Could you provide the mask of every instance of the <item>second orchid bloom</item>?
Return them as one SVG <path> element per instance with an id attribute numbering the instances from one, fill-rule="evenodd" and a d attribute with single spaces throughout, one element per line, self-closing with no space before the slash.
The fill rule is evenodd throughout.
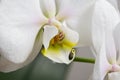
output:
<path id="1" fill-rule="evenodd" d="M 98 17 L 100 17 L 99 20 L 95 20 L 98 21 L 100 21 L 100 19 L 103 23 L 101 27 L 98 28 L 102 29 L 98 35 L 97 36 L 95 35 L 93 39 L 95 54 L 96 60 L 93 73 L 91 80 L 120 80 L 120 18 L 118 8 L 114 4 L 109 2 L 109 0 L 108 1 L 106 0 L 98 0 L 95 5 L 95 10 L 99 12 L 98 14 L 97 12 Z"/>

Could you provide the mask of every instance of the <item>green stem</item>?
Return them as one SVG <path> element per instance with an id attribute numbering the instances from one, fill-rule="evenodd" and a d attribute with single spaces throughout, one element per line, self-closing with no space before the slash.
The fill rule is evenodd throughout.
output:
<path id="1" fill-rule="evenodd" d="M 75 57 L 74 62 L 79 62 L 90 63 L 94 64 L 95 63 L 95 59 L 91 59 L 79 57 Z"/>

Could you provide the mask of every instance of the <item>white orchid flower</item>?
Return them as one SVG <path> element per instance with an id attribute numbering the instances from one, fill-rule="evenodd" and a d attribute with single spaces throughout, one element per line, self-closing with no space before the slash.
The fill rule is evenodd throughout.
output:
<path id="1" fill-rule="evenodd" d="M 99 31 L 99 35 L 93 34 L 94 35 L 93 40 L 94 47 L 96 51 L 96 60 L 94 68 L 93 75 L 91 80 L 120 80 L 120 34 L 119 29 L 120 31 L 120 26 L 118 25 L 120 22 L 120 17 L 118 12 L 113 4 L 110 3 L 106 0 L 99 0 L 97 4 L 96 2 L 95 12 L 96 16 L 95 17 L 98 15 L 100 16 L 97 16 L 102 18 L 98 18 L 100 19 L 95 21 L 98 22 L 105 22 L 102 24 L 100 24 L 104 27 L 102 27 L 102 31 Z M 98 29 L 100 28 L 101 30 L 101 27 L 97 27 L 99 28 Z M 99 26 L 99 24 L 97 24 L 98 26 Z M 98 38 L 99 37 L 101 38 Z"/>
<path id="2" fill-rule="evenodd" d="M 91 29 L 89 26 L 90 22 L 91 12 L 88 13 L 87 10 L 94 0 L 93 1 L 89 0 L 0 0 L 0 71 L 7 72 L 15 70 L 20 68 L 34 60 L 35 56 L 36 57 L 40 50 L 43 54 L 45 56 L 52 60 L 52 61 L 60 63 L 64 63 L 68 64 L 74 59 L 75 53 L 74 49 L 72 49 L 76 46 L 79 46 L 79 44 L 83 45 L 87 45 L 91 44 L 90 36 L 89 38 L 90 33 Z M 41 50 L 41 48 L 43 44 L 43 48 Z"/>
<path id="3" fill-rule="evenodd" d="M 105 38 L 103 39 L 105 39 L 101 47 L 100 53 L 97 55 L 96 60 L 94 71 L 93 75 L 93 79 L 91 80 L 120 80 L 120 34 L 119 29 L 120 31 L 120 25 L 119 25 L 114 29 L 114 31 L 111 30 L 107 30 L 105 34 Z"/>

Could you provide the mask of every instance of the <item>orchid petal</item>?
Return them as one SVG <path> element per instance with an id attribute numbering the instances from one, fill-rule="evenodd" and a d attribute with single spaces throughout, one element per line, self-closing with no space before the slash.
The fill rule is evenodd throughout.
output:
<path id="1" fill-rule="evenodd" d="M 108 79 L 111 80 L 119 80 L 120 78 L 120 72 L 113 72 L 108 74 Z"/>
<path id="2" fill-rule="evenodd" d="M 50 44 L 50 45 L 47 50 L 43 49 L 42 51 L 43 55 L 47 57 L 53 61 L 56 62 L 60 63 L 64 63 L 69 64 L 72 60 L 73 62 L 74 56 L 75 58 L 75 53 L 73 53 L 75 52 L 71 53 L 72 50 L 75 51 L 71 48 L 75 47 L 75 46 L 77 43 L 79 39 L 78 33 L 68 28 L 67 25 L 63 24 L 64 25 L 60 27 L 60 30 L 63 31 L 63 32 L 65 36 L 62 41 L 59 42 L 54 44 Z"/>
<path id="3" fill-rule="evenodd" d="M 80 46 L 88 46 L 92 44 L 91 33 L 91 23 L 92 15 L 94 8 L 94 4 L 93 6 L 94 1 L 92 0 L 93 1 L 89 0 L 91 1 L 87 0 L 88 1 L 84 0 L 81 2 L 79 2 L 78 0 L 79 5 L 81 3 L 81 5 L 84 5 L 79 7 L 80 10 L 78 11 L 80 11 L 78 16 L 75 17 L 75 16 L 66 20 L 66 22 L 69 26 L 71 28 L 79 33 L 79 36 L 80 38 L 77 46 L 79 47 Z"/>
<path id="4" fill-rule="evenodd" d="M 114 37 L 109 37 L 108 41 L 107 39 L 106 42 L 107 46 L 106 49 L 107 57 L 109 61 L 111 64 L 115 64 L 116 62 L 117 54 L 114 41 L 113 38 Z"/>
<path id="5" fill-rule="evenodd" d="M 10 61 L 14 63 L 23 63 L 28 57 L 31 53 L 36 39 L 36 37 L 41 27 L 44 23 L 46 20 L 46 19 L 42 14 L 39 7 L 39 0 L 34 0 L 36 1 L 30 0 L 11 0 L 13 1 L 5 0 L 1 0 L 0 5 L 0 45 L 0 52 L 1 56 L 2 56 Z M 29 4 L 26 4 L 27 3 Z"/>
<path id="6" fill-rule="evenodd" d="M 108 30 L 107 28 L 106 32 L 105 36 L 106 34 L 105 38 L 106 42 L 106 53 L 108 60 L 111 64 L 116 64 L 116 56 L 117 58 L 116 48 L 113 35 L 113 30 Z"/>
<path id="7" fill-rule="evenodd" d="M 54 17 L 56 13 L 56 9 L 55 0 L 40 0 L 40 6 L 43 13 L 46 17 L 50 18 Z"/>
<path id="8" fill-rule="evenodd" d="M 1 24 L 0 29 L 0 52 L 1 56 L 3 56 L 12 62 L 17 63 L 21 63 L 25 61 L 31 53 L 36 39 L 38 33 L 40 28 L 39 25 L 8 25 L 4 26 L 6 25 L 2 26 Z"/>
<path id="9" fill-rule="evenodd" d="M 94 68 L 93 79 L 91 80 L 104 80 L 104 79 L 106 75 L 109 71 L 111 68 L 111 66 L 108 61 L 106 55 L 105 47 L 105 43 L 103 43 L 102 47 L 99 54 L 97 54 L 96 60 Z"/>
<path id="10" fill-rule="evenodd" d="M 93 1 L 95 0 L 89 1 L 91 0 L 87 1 L 89 0 L 63 0 L 59 1 L 60 0 L 56 1 L 61 3 L 59 6 L 58 14 L 56 16 L 57 19 L 60 20 L 67 19 L 75 16 L 79 17 L 76 15 L 79 15 L 82 11 L 85 6 L 85 9 L 87 5 Z M 78 7 L 80 8 L 77 8 Z"/>
<path id="11" fill-rule="evenodd" d="M 116 46 L 116 52 L 118 55 L 117 54 L 118 58 L 118 64 L 120 64 L 120 24 L 118 24 L 114 30 L 114 32 L 113 33 Z"/>
<path id="12" fill-rule="evenodd" d="M 58 29 L 54 26 L 49 26 L 48 25 L 44 26 L 43 41 L 43 44 L 46 50 L 49 46 L 50 42 L 53 37 L 56 37 L 54 36 L 58 34 Z"/>
<path id="13" fill-rule="evenodd" d="M 8 24 L 22 24 L 27 23 L 25 24 L 34 23 L 32 24 L 36 23 L 43 24 L 43 23 L 46 19 L 43 15 L 40 9 L 39 0 L 34 0 L 36 1 L 32 0 L 11 0 L 13 1 L 5 0 L 1 0 L 0 5 L 0 26 L 2 23 L 2 25 L 6 24 L 10 25 Z"/>
<path id="14" fill-rule="evenodd" d="M 34 47 L 31 53 L 25 62 L 17 64 L 12 62 L 11 62 L 5 58 L 1 56 L 0 57 L 0 71 L 5 72 L 9 72 L 14 71 L 23 67 L 27 65 L 33 61 L 35 59 L 39 52 L 41 47 L 42 47 L 42 43 L 41 45 L 42 41 L 42 38 L 41 40 L 42 36 L 42 32 L 43 34 L 42 28 L 41 30 L 38 34 L 35 42 Z"/>
<path id="15" fill-rule="evenodd" d="M 116 10 L 110 3 L 105 0 L 98 0 L 95 5 L 94 13 L 93 13 L 92 28 L 92 34 L 93 38 L 92 36 L 93 42 L 93 44 L 95 49 L 98 54 L 99 52 L 101 48 L 100 48 L 102 43 L 104 39 L 105 31 L 107 29 L 111 29 L 112 30 L 116 25 L 117 23 L 118 25 L 119 19 L 119 15 Z"/>
<path id="16" fill-rule="evenodd" d="M 107 33 L 106 38 L 106 51 L 107 57 L 108 59 L 111 64 L 115 64 L 116 62 L 116 58 L 117 54 L 116 56 L 117 52 L 116 54 L 116 49 L 114 41 L 113 36 L 111 33 Z"/>
<path id="17" fill-rule="evenodd" d="M 75 31 L 69 28 L 69 25 L 66 24 L 66 22 L 63 22 L 63 27 L 61 27 L 61 30 L 64 32 L 65 36 L 66 39 L 76 44 L 77 44 L 79 40 L 79 36 L 78 32 Z"/>

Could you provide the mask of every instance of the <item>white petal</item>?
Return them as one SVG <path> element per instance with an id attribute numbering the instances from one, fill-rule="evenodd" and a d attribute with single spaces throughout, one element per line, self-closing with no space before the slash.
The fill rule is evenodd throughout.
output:
<path id="1" fill-rule="evenodd" d="M 104 40 L 104 34 L 106 33 L 104 33 L 106 29 L 111 29 L 111 30 L 118 24 L 119 20 L 119 15 L 116 10 L 110 3 L 105 0 L 98 0 L 95 5 L 95 8 L 93 14 L 92 27 L 92 31 L 93 39 L 92 37 L 93 41 L 93 44 L 96 51 L 99 52 L 100 50 L 101 45 L 103 40 Z"/>
<path id="2" fill-rule="evenodd" d="M 37 35 L 39 31 L 40 27 L 39 25 L 35 25 L 31 24 L 29 25 L 25 25 L 19 24 L 21 25 L 1 25 L 0 28 L 0 52 L 1 56 L 3 56 L 12 62 L 17 63 L 21 63 L 25 61 L 31 53 L 36 39 Z"/>
<path id="3" fill-rule="evenodd" d="M 61 28 L 65 35 L 65 38 L 70 41 L 77 44 L 79 40 L 79 33 L 78 35 L 77 31 L 75 31 L 69 28 L 69 25 L 66 24 L 66 22 L 63 22 L 63 26 Z"/>
<path id="4" fill-rule="evenodd" d="M 120 24 L 118 24 L 114 30 L 114 34 L 113 32 L 114 36 L 114 38 L 116 45 L 116 52 L 118 53 L 117 57 L 118 55 L 118 64 L 120 64 Z"/>
<path id="5" fill-rule="evenodd" d="M 91 23 L 92 15 L 94 8 L 93 1 L 89 0 L 91 1 L 87 0 L 86 2 L 86 0 L 82 0 L 82 3 L 81 0 L 80 1 L 80 3 L 78 0 L 78 4 L 82 5 L 83 6 L 79 7 L 79 12 L 80 10 L 78 17 L 76 14 L 74 17 L 70 18 L 66 21 L 67 23 L 70 27 L 71 28 L 79 33 L 79 37 L 80 37 L 78 46 L 88 46 L 92 44 L 91 35 L 91 31 L 92 27 L 91 29 Z M 71 10 L 73 10 L 72 8 Z M 71 12 L 72 14 L 72 11 Z"/>
<path id="6" fill-rule="evenodd" d="M 35 59 L 35 58 L 38 54 L 42 45 L 41 42 L 42 44 L 42 38 L 41 40 L 42 36 L 42 32 L 41 30 L 36 39 L 35 45 L 34 43 L 34 47 L 31 53 L 25 62 L 17 64 L 15 63 L 13 63 L 9 61 L 1 56 L 0 59 L 0 71 L 5 72 L 9 72 L 14 71 L 23 67 L 27 65 Z"/>
<path id="7" fill-rule="evenodd" d="M 106 35 L 105 33 L 106 37 L 105 35 L 106 45 L 106 53 L 108 54 L 106 54 L 109 62 L 112 64 L 116 64 L 116 57 L 117 55 L 116 48 L 113 35 L 113 31 L 107 30 L 106 31 Z"/>
<path id="8" fill-rule="evenodd" d="M 55 17 L 56 11 L 56 9 L 55 0 L 40 0 L 40 8 L 41 8 L 43 13 L 45 16 L 50 18 Z"/>
<path id="9" fill-rule="evenodd" d="M 66 19 L 71 17 L 75 16 L 79 17 L 76 15 L 80 14 L 84 7 L 85 9 L 88 4 L 93 2 L 95 0 L 89 1 L 91 0 L 60 0 L 62 1 L 57 1 L 61 3 L 61 5 L 59 5 L 59 10 L 58 11 L 57 18 L 60 20 Z"/>
<path id="10" fill-rule="evenodd" d="M 40 10 L 39 0 L 34 0 L 36 1 L 30 0 L 11 0 L 13 1 L 5 0 L 1 0 L 0 5 L 0 53 L 3 59 L 3 57 L 4 57 L 3 61 L 6 60 L 6 63 L 9 65 L 9 62 L 16 65 L 16 63 L 21 63 L 21 64 L 25 61 L 32 52 L 33 47 L 38 33 L 40 29 L 42 24 L 44 24 L 44 23 L 46 19 L 42 14 Z M 24 65 L 20 65 L 17 67 L 22 66 Z M 1 61 L 2 64 L 5 63 Z M 38 49 L 37 47 L 38 51 L 41 47 Z M 4 66 L 3 66 L 3 67 L 7 68 Z M 10 70 L 11 72 L 10 68 L 8 71 Z M 31 59 L 30 62 L 32 59 L 31 57 Z M 7 67 L 9 68 L 9 66 Z"/>
<path id="11" fill-rule="evenodd" d="M 108 74 L 108 79 L 111 80 L 120 80 L 120 72 L 113 72 Z"/>
<path id="12" fill-rule="evenodd" d="M 32 0 L 11 0 L 13 1 L 5 0 L 1 0 L 0 5 L 0 25 L 3 24 L 1 25 L 8 24 L 20 24 L 27 23 L 25 24 L 34 23 L 42 23 L 45 19 L 45 17 L 43 16 L 41 11 L 40 10 L 39 0 L 34 0 L 36 1 Z"/>
<path id="13" fill-rule="evenodd" d="M 99 54 L 97 54 L 97 56 L 94 68 L 93 79 L 91 80 L 104 80 L 104 79 L 106 75 L 109 71 L 111 67 L 111 66 L 108 61 L 106 55 L 105 47 L 105 43 L 103 43 L 102 47 Z"/>
<path id="14" fill-rule="evenodd" d="M 58 34 L 58 30 L 55 26 L 51 26 L 48 25 L 44 26 L 43 41 L 43 44 L 46 50 L 49 46 L 50 40 Z"/>
<path id="15" fill-rule="evenodd" d="M 5 0 L 1 0 L 0 5 L 0 54 L 5 58 L 11 61 L 12 62 L 17 63 L 21 63 L 25 61 L 31 52 L 33 48 L 33 46 L 35 42 L 36 37 L 41 27 L 41 25 L 43 25 L 46 20 L 46 19 L 42 14 L 39 7 L 39 0 L 34 0 L 36 1 L 30 0 L 11 0 L 13 1 Z"/>

